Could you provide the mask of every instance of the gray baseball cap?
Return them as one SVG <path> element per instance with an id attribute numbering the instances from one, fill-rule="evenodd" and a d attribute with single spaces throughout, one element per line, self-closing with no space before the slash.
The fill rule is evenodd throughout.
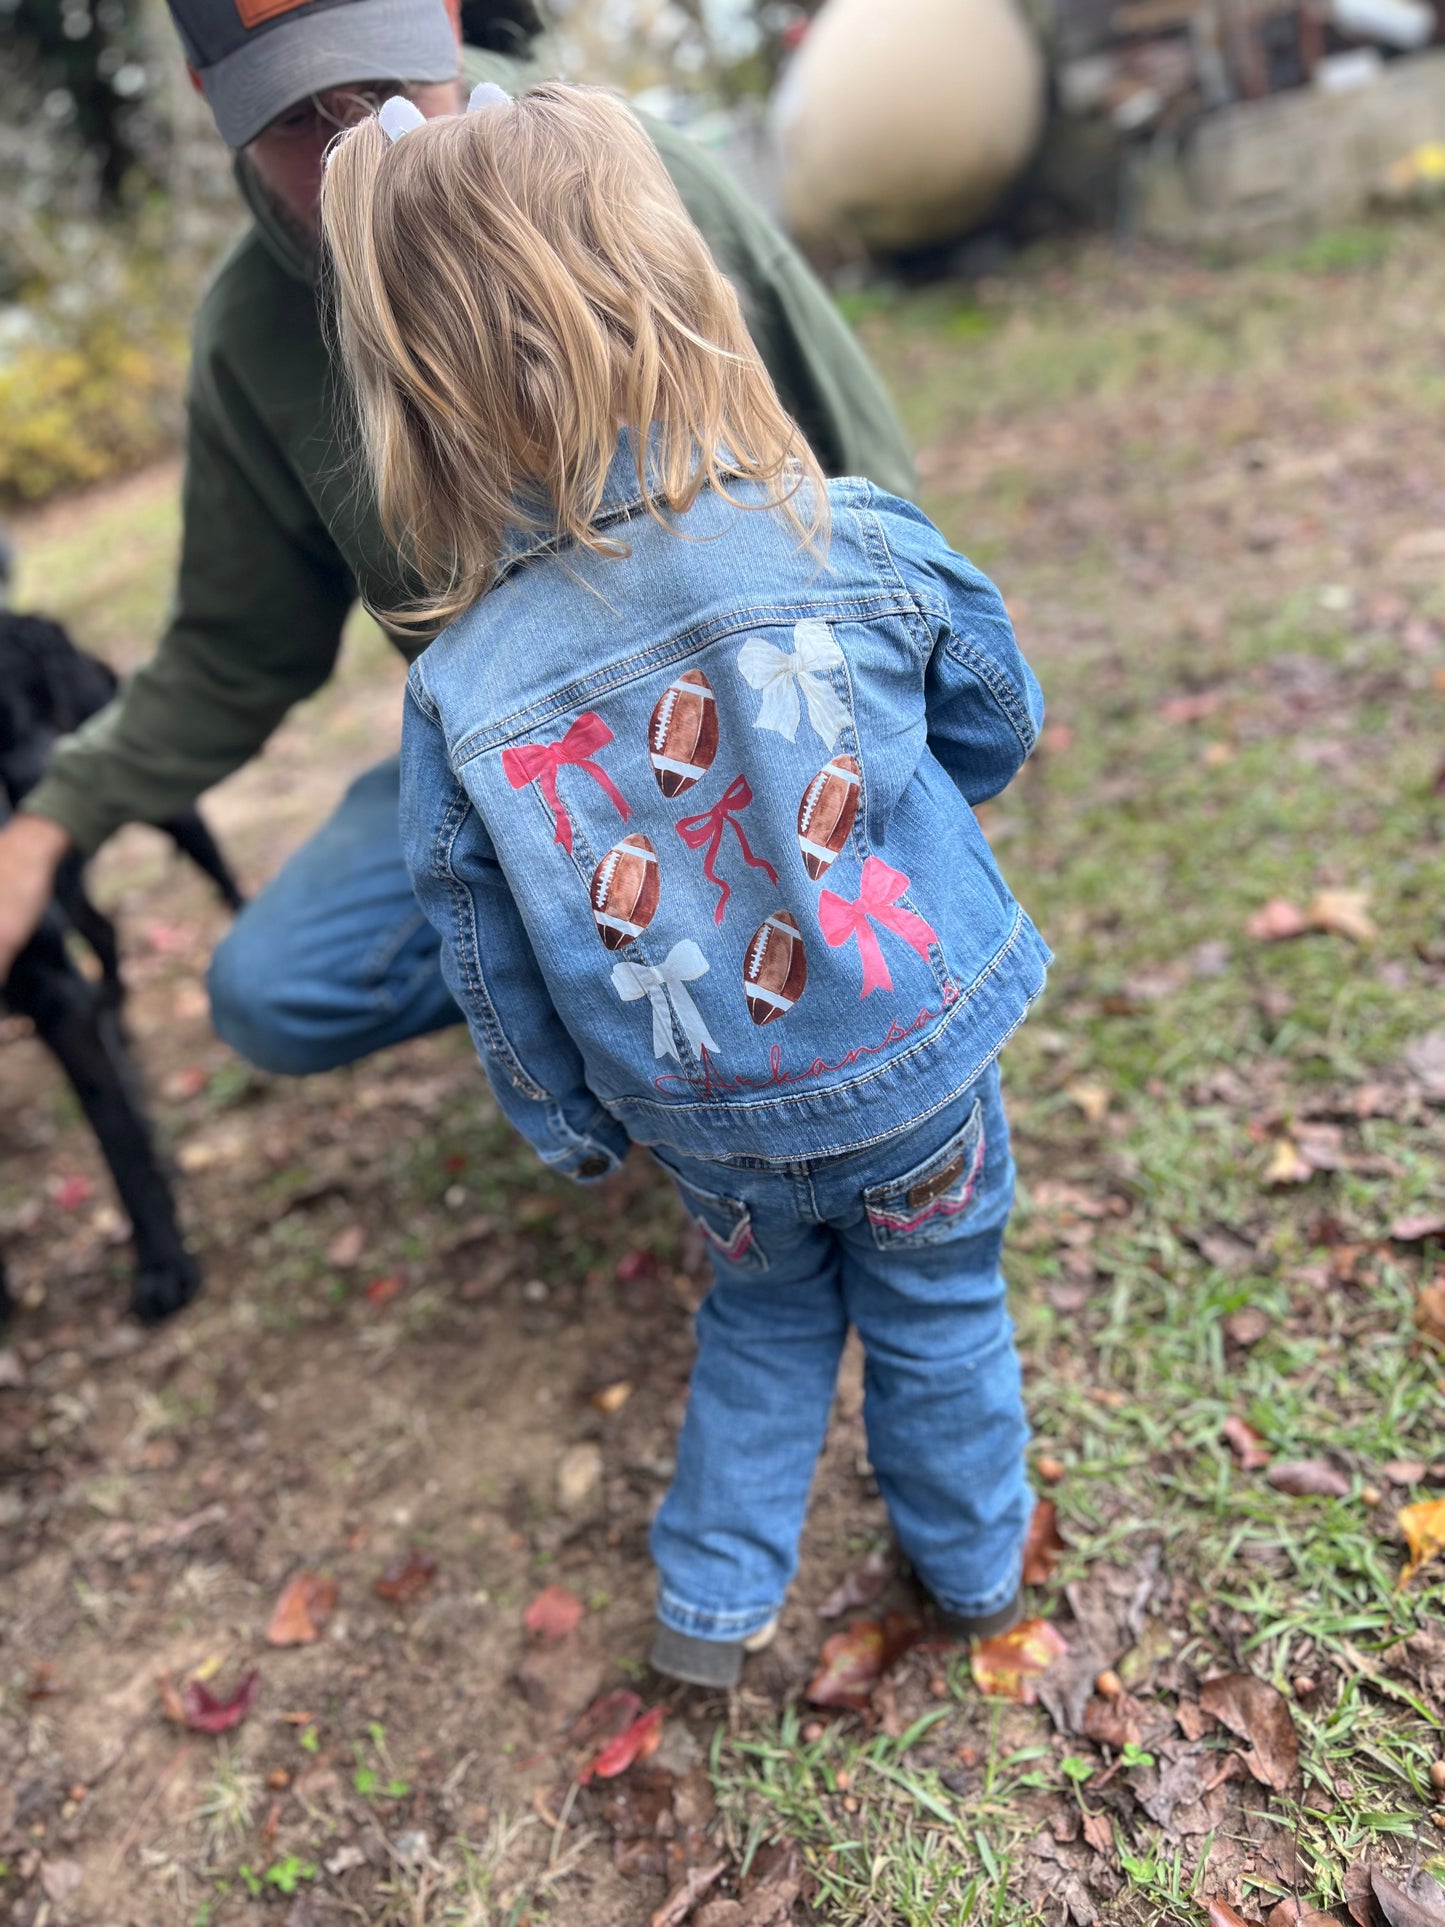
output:
<path id="1" fill-rule="evenodd" d="M 459 73 L 459 40 L 446 0 L 167 0 L 189 62 L 196 71 L 222 138 L 233 150 L 243 147 L 274 119 L 314 93 L 366 79 L 421 83 L 449 81 Z"/>

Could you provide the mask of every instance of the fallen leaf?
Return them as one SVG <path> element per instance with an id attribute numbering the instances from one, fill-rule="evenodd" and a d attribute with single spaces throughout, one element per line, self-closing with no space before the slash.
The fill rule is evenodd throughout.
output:
<path id="1" fill-rule="evenodd" d="M 692 1869 L 666 1899 L 649 1917 L 649 1927 L 680 1927 L 700 1899 L 721 1878 L 729 1863 L 724 1858 L 707 1867 Z"/>
<path id="2" fill-rule="evenodd" d="M 389 1303 L 399 1295 L 403 1288 L 404 1280 L 400 1274 L 393 1273 L 375 1279 L 365 1287 L 364 1297 L 366 1302 L 374 1306 L 381 1306 Z"/>
<path id="3" fill-rule="evenodd" d="M 1445 1892 L 1429 1874 L 1418 1868 L 1411 1872 L 1401 1887 L 1378 1869 L 1371 1867 L 1371 1882 L 1375 1899 L 1391 1927 L 1445 1927 Z"/>
<path id="4" fill-rule="evenodd" d="M 57 1695 L 65 1689 L 56 1678 L 53 1662 L 41 1660 L 35 1664 L 25 1690 L 25 1697 L 28 1702 L 34 1703 Z"/>
<path id="5" fill-rule="evenodd" d="M 1350 1480 L 1333 1465 L 1322 1459 L 1294 1462 L 1279 1462 L 1271 1465 L 1266 1475 L 1268 1482 L 1276 1489 L 1293 1496 L 1317 1496 L 1346 1497 L 1350 1490 Z"/>
<path id="6" fill-rule="evenodd" d="M 1392 1240 L 1399 1243 L 1421 1242 L 1433 1238 L 1445 1239 L 1445 1214 L 1430 1212 L 1400 1217 L 1390 1225 L 1389 1235 Z"/>
<path id="7" fill-rule="evenodd" d="M 359 1263 L 367 1244 L 367 1230 L 361 1223 L 354 1223 L 345 1227 L 334 1236 L 326 1247 L 325 1256 L 327 1264 L 338 1269 L 349 1269 Z"/>
<path id="8" fill-rule="evenodd" d="M 632 1394 L 633 1387 L 630 1381 L 620 1380 L 598 1388 L 590 1395 L 589 1402 L 594 1408 L 606 1415 L 611 1415 L 620 1410 Z"/>
<path id="9" fill-rule="evenodd" d="M 190 1679 L 178 1695 L 168 1679 L 162 1682 L 162 1701 L 167 1717 L 193 1730 L 215 1735 L 233 1729 L 243 1721 L 251 1709 L 259 1692 L 260 1673 L 253 1669 L 242 1675 L 231 1695 L 224 1699 L 212 1694 L 207 1686 L 198 1679 Z"/>
<path id="10" fill-rule="evenodd" d="M 1373 1870 L 1368 1863 L 1356 1862 L 1347 1869 L 1342 1880 L 1342 1892 L 1351 1917 L 1359 1927 L 1387 1927 L 1374 1898 L 1371 1875 Z"/>
<path id="11" fill-rule="evenodd" d="M 620 1733 L 606 1743 L 593 1761 L 579 1771 L 577 1777 L 579 1784 L 588 1784 L 595 1778 L 614 1778 L 633 1764 L 650 1756 L 660 1743 L 665 1708 L 655 1707 L 643 1713 Z"/>
<path id="12" fill-rule="evenodd" d="M 1292 1786 L 1298 1770 L 1299 1744 L 1291 1713 L 1283 1695 L 1269 1683 L 1249 1674 L 1230 1674 L 1205 1682 L 1198 1697 L 1201 1707 L 1249 1744 L 1250 1750 L 1243 1755 L 1244 1763 L 1255 1779 L 1279 1792 Z"/>
<path id="13" fill-rule="evenodd" d="M 438 1569 L 436 1559 L 417 1549 L 413 1549 L 391 1562 L 374 1584 L 373 1589 L 377 1596 L 398 1603 L 406 1603 L 419 1597 L 431 1588 Z"/>
<path id="14" fill-rule="evenodd" d="M 1260 1927 L 1259 1923 L 1251 1918 L 1240 1915 L 1236 1910 L 1223 1901 L 1209 1898 L 1206 1902 L 1209 1927 Z"/>
<path id="15" fill-rule="evenodd" d="M 616 1267 L 616 1279 L 622 1283 L 631 1283 L 655 1276 L 660 1270 L 659 1259 L 650 1251 L 634 1250 L 625 1254 Z"/>
<path id="16" fill-rule="evenodd" d="M 286 1647 L 314 1643 L 334 1609 L 338 1595 L 337 1581 L 330 1577 L 303 1570 L 290 1580 L 278 1598 L 266 1630 L 266 1641 L 273 1646 Z"/>
<path id="17" fill-rule="evenodd" d="M 1085 1708 L 1082 1725 L 1083 1735 L 1096 1743 L 1120 1753 L 1127 1745 L 1142 1743 L 1141 1704 L 1128 1693 L 1119 1693 L 1111 1698 L 1096 1693 Z"/>
<path id="18" fill-rule="evenodd" d="M 853 1568 L 816 1609 L 818 1618 L 826 1620 L 835 1619 L 852 1610 L 870 1605 L 885 1589 L 892 1575 L 893 1567 L 890 1555 L 881 1549 L 869 1553 L 857 1567 Z"/>
<path id="19" fill-rule="evenodd" d="M 1089 1124 L 1096 1124 L 1101 1122 L 1109 1110 L 1112 1095 L 1108 1087 L 1098 1081 L 1076 1077 L 1064 1086 L 1064 1094 L 1078 1109 Z"/>
<path id="20" fill-rule="evenodd" d="M 1024 1546 L 1022 1575 L 1023 1583 L 1035 1586 L 1046 1583 L 1056 1567 L 1059 1553 L 1066 1547 L 1058 1528 L 1056 1503 L 1049 1499 L 1036 1501 Z"/>
<path id="21" fill-rule="evenodd" d="M 641 1698 L 631 1689 L 619 1688 L 600 1695 L 577 1716 L 568 1734 L 570 1741 L 579 1747 L 593 1745 L 605 1737 L 610 1738 L 620 1733 L 635 1720 L 642 1710 Z"/>
<path id="22" fill-rule="evenodd" d="M 1095 1852 L 1106 1855 L 1112 1854 L 1115 1846 L 1113 1827 L 1110 1815 L 1106 1811 L 1086 1812 L 1082 1816 L 1082 1827 L 1084 1838 Z"/>
<path id="23" fill-rule="evenodd" d="M 1397 1521 L 1407 1541 L 1410 1558 L 1399 1579 L 1400 1587 L 1408 1584 L 1423 1565 L 1445 1550 L 1445 1497 L 1410 1504 L 1397 1512 Z"/>
<path id="24" fill-rule="evenodd" d="M 1432 1283 L 1422 1287 L 1418 1293 L 1414 1313 L 1414 1322 L 1422 1337 L 1434 1344 L 1445 1346 L 1445 1274 Z"/>
<path id="25" fill-rule="evenodd" d="M 72 1174 L 56 1180 L 51 1187 L 51 1198 L 59 1209 L 68 1211 L 80 1208 L 94 1195 L 95 1187 L 91 1179 L 80 1174 Z"/>
<path id="26" fill-rule="evenodd" d="M 57 1908 L 65 1908 L 78 1891 L 83 1881 L 83 1870 L 79 1863 L 72 1859 L 42 1860 L 40 1867 L 40 1884 L 47 1899 Z"/>
<path id="27" fill-rule="evenodd" d="M 1384 1476 L 1392 1483 L 1400 1485 L 1410 1485 L 1418 1483 L 1426 1477 L 1427 1467 L 1424 1461 L 1414 1460 L 1396 1460 L 1388 1463 L 1383 1467 Z"/>
<path id="28" fill-rule="evenodd" d="M 977 1687 L 985 1694 L 1031 1704 L 1037 1699 L 1036 1680 L 1068 1651 L 1067 1643 L 1051 1624 L 1035 1617 L 1024 1621 L 1005 1634 L 973 1643 L 970 1666 Z"/>
<path id="29" fill-rule="evenodd" d="M 1437 1098 L 1445 1098 L 1445 1028 L 1427 1033 L 1416 1039 L 1404 1050 L 1403 1057 L 1406 1068 L 1422 1085 L 1427 1096 Z"/>
<path id="30" fill-rule="evenodd" d="M 1262 908 L 1251 915 L 1245 925 L 1246 934 L 1256 940 L 1270 942 L 1292 939 L 1306 934 L 1311 928 L 1310 919 L 1287 899 L 1271 898 Z"/>
<path id="31" fill-rule="evenodd" d="M 1269 1315 L 1257 1306 L 1243 1306 L 1226 1315 L 1222 1323 L 1226 1334 L 1230 1341 L 1246 1349 L 1260 1341 L 1270 1330 L 1271 1322 Z"/>
<path id="32" fill-rule="evenodd" d="M 1294 1896 L 1289 1896 L 1276 1904 L 1266 1918 L 1265 1927 L 1340 1927 L 1334 1915 L 1302 1906 Z"/>
<path id="33" fill-rule="evenodd" d="M 1338 935 L 1360 944 L 1370 944 L 1377 940 L 1380 932 L 1365 910 L 1371 894 L 1368 890 L 1340 888 L 1318 890 L 1310 905 L 1307 914 L 1312 927 L 1324 933 Z"/>
<path id="34" fill-rule="evenodd" d="M 1289 1185 L 1306 1183 L 1314 1173 L 1315 1167 L 1301 1152 L 1297 1145 L 1286 1135 L 1275 1140 L 1263 1180 L 1270 1185 Z"/>
<path id="35" fill-rule="evenodd" d="M 804 1693 L 810 1702 L 824 1706 L 841 1706 L 863 1711 L 868 1709 L 874 1688 L 898 1660 L 921 1638 L 923 1629 L 920 1621 L 893 1611 L 881 1621 L 862 1620 L 831 1636 L 821 1648 L 818 1666 Z"/>
<path id="36" fill-rule="evenodd" d="M 1242 1470 L 1256 1470 L 1270 1463 L 1271 1454 L 1257 1430 L 1235 1414 L 1226 1418 L 1222 1428 L 1223 1436 L 1235 1454 Z"/>
<path id="37" fill-rule="evenodd" d="M 1156 713 L 1160 720 L 1170 723 L 1187 724 L 1203 721 L 1217 710 L 1226 699 L 1222 690 L 1205 690 L 1166 698 L 1159 706 Z"/>
<path id="38" fill-rule="evenodd" d="M 570 1636 L 576 1629 L 584 1614 L 583 1602 L 565 1585 L 553 1585 L 546 1588 L 532 1600 L 524 1615 L 524 1627 L 530 1637 L 542 1644 L 556 1644 Z"/>

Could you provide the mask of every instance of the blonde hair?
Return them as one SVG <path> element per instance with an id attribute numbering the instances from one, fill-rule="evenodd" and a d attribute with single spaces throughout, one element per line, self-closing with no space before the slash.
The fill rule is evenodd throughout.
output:
<path id="1" fill-rule="evenodd" d="M 322 227 L 332 266 L 341 357 L 356 398 L 382 526 L 422 583 L 424 596 L 386 619 L 400 628 L 432 628 L 452 619 L 491 587 L 506 526 L 544 520 L 586 550 L 614 556 L 627 551 L 594 525 L 621 424 L 630 431 L 643 503 L 658 520 L 688 510 L 706 485 L 725 493 L 732 478 L 763 485 L 762 506 L 780 510 L 813 547 L 827 539 L 827 494 L 818 462 L 782 404 L 746 329 L 736 294 L 720 272 L 644 131 L 623 103 L 602 91 L 557 83 L 534 88 L 514 101 L 416 126 L 392 144 L 373 116 L 353 127 L 331 149 L 321 196 Z"/>

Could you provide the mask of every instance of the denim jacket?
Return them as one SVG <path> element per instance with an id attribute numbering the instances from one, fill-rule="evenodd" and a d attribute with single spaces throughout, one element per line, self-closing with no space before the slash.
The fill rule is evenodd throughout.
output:
<path id="1" fill-rule="evenodd" d="M 985 1070 L 1041 990 L 1050 953 L 1003 881 L 971 807 L 1003 789 L 1035 744 L 1043 704 L 996 590 L 913 506 L 858 479 L 831 483 L 832 541 L 821 562 L 778 514 L 739 508 L 710 488 L 669 528 L 645 512 L 627 437 L 621 438 L 597 520 L 628 554 L 602 558 L 538 531 L 510 538 L 494 588 L 436 638 L 410 669 L 402 754 L 403 841 L 420 903 L 442 937 L 443 967 L 503 1110 L 553 1168 L 588 1181 L 607 1174 L 635 1142 L 763 1169 L 857 1151 L 943 1108 Z"/>

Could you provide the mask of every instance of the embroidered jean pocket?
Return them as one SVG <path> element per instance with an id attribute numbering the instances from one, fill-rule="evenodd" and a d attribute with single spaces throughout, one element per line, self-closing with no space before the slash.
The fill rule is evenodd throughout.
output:
<path id="1" fill-rule="evenodd" d="M 896 1180 L 866 1189 L 862 1198 L 875 1243 L 882 1249 L 938 1243 L 956 1235 L 972 1204 L 985 1161 L 986 1147 L 981 1101 L 976 1101 L 964 1125 L 937 1153 Z"/>
<path id="2" fill-rule="evenodd" d="M 744 1201 L 698 1187 L 670 1171 L 685 1208 L 713 1254 L 735 1269 L 747 1271 L 767 1270 L 767 1260 L 754 1236 L 751 1211 Z"/>

